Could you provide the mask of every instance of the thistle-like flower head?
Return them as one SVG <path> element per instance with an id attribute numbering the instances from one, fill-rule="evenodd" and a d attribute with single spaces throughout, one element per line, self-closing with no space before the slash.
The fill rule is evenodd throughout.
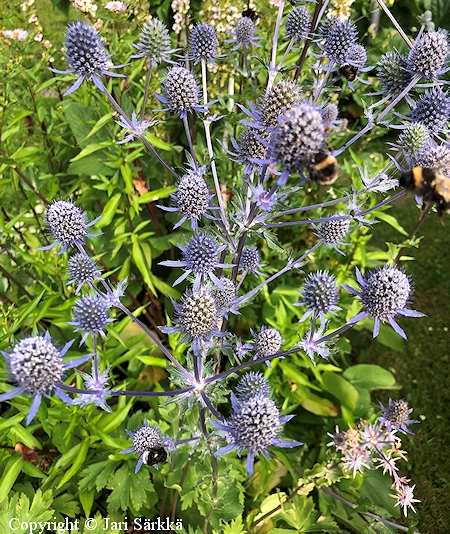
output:
<path id="1" fill-rule="evenodd" d="M 298 84 L 287 80 L 281 80 L 275 84 L 274 84 L 270 91 L 265 95 L 260 107 L 260 119 L 262 124 L 265 128 L 276 127 L 278 117 L 291 108 L 303 100 L 301 89 Z"/>
<path id="2" fill-rule="evenodd" d="M 389 431 L 394 430 L 404 433 L 414 434 L 407 427 L 408 424 L 418 423 L 420 421 L 409 419 L 409 415 L 412 413 L 413 409 L 408 406 L 407 402 L 403 399 L 393 401 L 390 397 L 388 406 L 386 409 L 380 402 L 380 405 L 383 411 L 382 415 L 377 419 L 383 423 Z"/>
<path id="3" fill-rule="evenodd" d="M 236 387 L 236 395 L 239 401 L 243 401 L 248 400 L 250 397 L 261 394 L 269 398 L 271 394 L 271 388 L 268 382 L 262 373 L 259 372 L 249 371 L 241 377 Z"/>
<path id="4" fill-rule="evenodd" d="M 147 58 L 150 62 L 152 67 L 156 67 L 157 64 L 163 62 L 169 62 L 169 56 L 172 51 L 170 48 L 170 36 L 167 26 L 157 18 L 153 18 L 146 22 L 140 33 L 138 43 L 132 45 L 138 50 L 138 54 L 131 56 L 131 58 Z"/>
<path id="5" fill-rule="evenodd" d="M 107 302 L 103 299 L 95 295 L 87 295 L 77 300 L 74 306 L 73 313 L 74 321 L 69 322 L 70 325 L 76 326 L 75 331 L 84 331 L 80 344 L 81 345 L 86 339 L 91 332 L 94 335 L 100 334 L 103 337 L 107 337 L 104 329 L 112 320 L 109 315 L 109 308 Z"/>
<path id="6" fill-rule="evenodd" d="M 298 306 L 307 306 L 308 309 L 299 321 L 302 322 L 312 314 L 314 318 L 319 316 L 323 324 L 325 313 L 333 313 L 341 308 L 337 306 L 339 298 L 339 291 L 337 285 L 336 278 L 325 271 L 318 271 L 309 274 L 305 281 L 303 289 L 300 293 L 302 297 L 301 301 L 293 305 Z"/>
<path id="7" fill-rule="evenodd" d="M 415 123 L 420 123 L 426 127 L 431 134 L 440 134 L 446 129 L 450 116 L 450 97 L 447 92 L 435 88 L 425 92 L 413 106 L 410 119 Z"/>
<path id="8" fill-rule="evenodd" d="M 256 275 L 261 275 L 259 268 L 263 266 L 260 262 L 261 258 L 258 248 L 250 246 L 248 246 L 243 249 L 240 260 L 240 265 L 243 270 L 247 272 L 252 272 Z"/>
<path id="9" fill-rule="evenodd" d="M 373 338 L 379 334 L 380 323 L 387 320 L 394 330 L 401 336 L 406 339 L 406 334 L 395 321 L 394 317 L 397 315 L 402 315 L 410 317 L 422 317 L 424 314 L 407 308 L 412 299 L 413 293 L 413 286 L 411 278 L 405 274 L 404 270 L 399 269 L 395 266 L 391 267 L 386 265 L 382 268 L 378 268 L 374 271 L 370 273 L 364 278 L 357 268 L 356 271 L 357 280 L 362 288 L 358 291 L 346 285 L 342 286 L 351 293 L 358 296 L 363 306 L 363 310 L 349 321 L 354 324 L 367 316 L 373 317 L 375 320 Z"/>
<path id="10" fill-rule="evenodd" d="M 39 248 L 38 250 L 48 250 L 62 244 L 61 254 L 66 251 L 68 247 L 74 247 L 78 245 L 84 245 L 84 237 L 94 237 L 101 234 L 88 234 L 87 229 L 98 221 L 100 217 L 89 223 L 88 224 L 86 215 L 82 209 L 74 203 L 70 201 L 57 200 L 51 203 L 47 210 L 46 221 L 49 233 L 56 239 L 53 244 Z"/>
<path id="11" fill-rule="evenodd" d="M 64 363 L 62 359 L 72 344 L 73 340 L 67 343 L 62 349 L 58 349 L 52 341 L 48 332 L 43 336 L 35 336 L 24 339 L 16 343 L 10 354 L 2 352 L 8 364 L 12 381 L 17 385 L 14 389 L 0 395 L 0 402 L 9 400 L 23 393 L 34 396 L 26 421 L 27 426 L 35 416 L 40 404 L 43 395 L 47 395 L 53 392 L 67 404 L 74 403 L 61 389 L 61 380 L 63 379 L 65 370 L 72 368 L 89 359 L 92 355 L 86 355 L 81 358 Z"/>
<path id="12" fill-rule="evenodd" d="M 190 36 L 189 48 L 190 50 L 190 56 L 196 64 L 203 59 L 214 63 L 212 60 L 216 57 L 218 42 L 214 27 L 206 23 L 198 23 L 193 29 Z"/>
<path id="13" fill-rule="evenodd" d="M 61 71 L 54 69 L 50 69 L 54 72 L 63 74 L 70 73 L 78 74 L 78 79 L 68 91 L 66 91 L 65 96 L 77 90 L 85 79 L 91 79 L 98 88 L 103 91 L 105 88 L 99 77 L 100 74 L 118 77 L 122 75 L 111 72 L 111 69 L 122 67 L 121 65 L 115 67 L 108 64 L 108 61 L 111 55 L 107 55 L 103 44 L 97 30 L 86 23 L 76 21 L 68 25 L 65 36 L 66 58 L 70 68 L 65 71 Z"/>
<path id="14" fill-rule="evenodd" d="M 106 400 L 110 393 L 110 389 L 108 388 L 109 374 L 109 368 L 104 371 L 97 373 L 97 376 L 81 372 L 79 373 L 83 379 L 84 385 L 86 389 L 95 391 L 97 393 L 88 393 L 82 394 L 72 402 L 83 407 L 93 404 L 110 413 L 113 413 Z"/>
<path id="15" fill-rule="evenodd" d="M 132 440 L 133 447 L 120 451 L 121 454 L 126 454 L 136 452 L 139 456 L 135 471 L 136 474 L 140 469 L 145 460 L 145 455 L 153 452 L 158 449 L 164 448 L 166 444 L 159 431 L 159 426 L 155 427 L 149 425 L 148 421 L 145 418 L 144 425 L 139 428 L 134 432 L 126 430 L 127 434 Z M 156 464 L 154 468 L 158 468 Z"/>
<path id="16" fill-rule="evenodd" d="M 217 456 L 221 456 L 235 449 L 240 456 L 243 450 L 248 450 L 246 467 L 249 477 L 253 475 L 253 467 L 255 454 L 261 453 L 270 458 L 267 449 L 270 445 L 274 445 L 279 447 L 290 448 L 303 444 L 293 440 L 283 440 L 278 437 L 284 424 L 294 416 L 281 416 L 274 401 L 261 392 L 239 402 L 233 393 L 231 395 L 232 413 L 226 424 L 211 420 L 212 425 L 219 430 L 226 433 L 227 439 L 230 443 L 213 454 Z"/>
<path id="17" fill-rule="evenodd" d="M 287 16 L 285 22 L 286 33 L 289 38 L 295 41 L 302 39 L 306 39 L 310 31 L 311 27 L 311 19 L 309 13 L 305 7 L 298 6 L 293 8 Z"/>
<path id="18" fill-rule="evenodd" d="M 415 122 L 406 127 L 399 136 L 396 143 L 392 145 L 401 150 L 411 160 L 414 155 L 429 147 L 430 135 L 428 128 L 423 123 Z"/>
<path id="19" fill-rule="evenodd" d="M 237 42 L 233 50 L 233 51 L 238 49 L 242 46 L 245 50 L 251 45 L 258 47 L 260 46 L 257 41 L 260 37 L 255 37 L 256 29 L 254 21 L 248 17 L 241 17 L 237 22 L 235 27 L 232 33 L 234 39 L 226 40 L 226 42 Z"/>
<path id="20" fill-rule="evenodd" d="M 412 79 L 412 75 L 407 69 L 407 60 L 406 56 L 401 55 L 398 51 L 394 50 L 382 55 L 377 66 L 377 75 L 380 82 L 383 94 L 394 96 L 402 92 L 408 85 Z"/>
<path id="21" fill-rule="evenodd" d="M 221 268 L 232 267 L 232 264 L 219 263 L 219 257 L 221 252 L 226 249 L 226 245 L 219 246 L 211 235 L 204 233 L 194 235 L 188 243 L 184 246 L 179 245 L 182 252 L 182 260 L 178 261 L 166 260 L 158 264 L 170 267 L 183 267 L 185 271 L 174 283 L 174 286 L 180 283 L 191 274 L 195 275 L 194 290 L 197 291 L 204 282 L 206 277 L 209 277 L 219 288 L 223 288 L 219 280 L 215 275 L 213 271 L 217 268 Z"/>
<path id="22" fill-rule="evenodd" d="M 213 294 L 219 314 L 223 315 L 227 311 L 229 306 L 236 298 L 237 294 L 237 290 L 236 283 L 230 278 L 223 276 L 219 279 L 223 289 L 217 288 L 213 289 Z"/>
<path id="23" fill-rule="evenodd" d="M 432 169 L 450 179 L 450 147 L 444 144 L 442 145 L 435 145 L 430 143 L 412 157 L 412 166 L 424 167 Z"/>
<path id="24" fill-rule="evenodd" d="M 350 217 L 342 218 L 331 219 L 322 223 L 318 227 L 314 222 L 312 226 L 316 229 L 315 235 L 324 241 L 325 246 L 331 245 L 336 251 L 342 255 L 346 255 L 336 246 L 338 245 L 343 246 L 348 245 L 342 241 L 346 238 L 350 231 L 351 221 Z M 338 213 L 338 217 L 344 216 L 346 214 Z"/>
<path id="25" fill-rule="evenodd" d="M 433 79 L 443 71 L 450 52 L 448 38 L 448 32 L 442 28 L 436 31 L 430 31 L 421 35 L 413 44 L 408 57 L 407 66 L 411 73 L 420 74 L 427 79 Z"/>
<path id="26" fill-rule="evenodd" d="M 285 185 L 290 172 L 298 172 L 302 170 L 307 163 L 314 155 L 318 153 L 324 141 L 325 135 L 325 126 L 320 111 L 314 106 L 306 102 L 296 105 L 278 118 L 278 125 L 272 133 L 270 139 L 270 146 L 269 157 L 272 163 L 277 163 L 281 164 L 284 170 L 278 180 L 278 185 Z"/>
<path id="27" fill-rule="evenodd" d="M 199 87 L 193 74 L 186 68 L 179 66 L 174 66 L 168 70 L 166 77 L 163 83 L 163 95 L 155 94 L 156 97 L 163 103 L 168 106 L 161 111 L 169 110 L 183 118 L 190 112 L 197 111 L 206 112 L 205 107 L 199 105 Z"/>
<path id="28" fill-rule="evenodd" d="M 86 254 L 82 253 L 78 253 L 69 258 L 68 267 L 69 280 L 67 284 L 77 283 L 75 293 L 79 292 L 83 284 L 87 284 L 88 286 L 92 287 L 95 280 L 99 280 L 101 278 L 101 274 L 95 262 Z"/>
<path id="29" fill-rule="evenodd" d="M 340 64 L 346 63 L 346 58 L 352 46 L 357 43 L 358 33 L 356 26 L 353 22 L 348 20 L 346 21 L 336 21 L 328 30 L 323 48 L 328 58 L 335 61 Z"/>

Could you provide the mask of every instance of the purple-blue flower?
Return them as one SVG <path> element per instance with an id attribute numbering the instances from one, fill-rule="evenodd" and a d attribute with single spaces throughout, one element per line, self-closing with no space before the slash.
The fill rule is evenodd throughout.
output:
<path id="1" fill-rule="evenodd" d="M 283 440 L 278 437 L 284 424 L 294 416 L 280 416 L 279 410 L 274 401 L 261 392 L 249 398 L 238 401 L 235 395 L 231 393 L 232 412 L 230 417 L 224 424 L 217 421 L 210 421 L 213 427 L 224 433 L 229 444 L 215 452 L 214 456 L 220 456 L 228 453 L 235 449 L 240 457 L 242 451 L 247 450 L 247 457 L 246 468 L 249 476 L 253 476 L 255 455 L 260 453 L 270 460 L 267 448 L 272 445 L 285 448 L 290 448 L 302 445 L 302 443 L 294 440 Z"/>
<path id="2" fill-rule="evenodd" d="M 394 330 L 405 339 L 407 339 L 406 334 L 396 322 L 394 317 L 398 315 L 402 315 L 410 317 L 423 317 L 423 313 L 413 310 L 407 308 L 412 299 L 413 293 L 413 286 L 411 278 L 404 273 L 403 269 L 399 269 L 395 266 L 390 267 L 386 265 L 385 266 L 367 274 L 364 278 L 356 267 L 356 276 L 360 286 L 360 291 L 356 290 L 345 284 L 341 285 L 352 294 L 358 296 L 363 306 L 362 311 L 352 318 L 349 323 L 353 324 L 358 322 L 369 316 L 375 318 L 373 337 L 375 337 L 379 334 L 380 322 L 384 322 L 387 320 Z"/>
<path id="3" fill-rule="evenodd" d="M 403 399 L 393 401 L 389 397 L 389 403 L 386 409 L 381 402 L 380 405 L 383 411 L 382 415 L 377 420 L 383 423 L 389 431 L 394 430 L 400 431 L 399 432 L 412 434 L 414 433 L 405 426 L 409 424 L 419 423 L 418 420 L 409 419 L 409 415 L 412 413 L 413 409 L 408 406 L 407 402 Z"/>
<path id="4" fill-rule="evenodd" d="M 35 336 L 24 339 L 16 343 L 10 354 L 2 352 L 7 362 L 12 381 L 16 384 L 15 388 L 0 395 L 0 402 L 9 400 L 23 393 L 35 396 L 26 420 L 27 426 L 32 420 L 36 414 L 43 396 L 48 396 L 53 391 L 65 404 L 73 404 L 73 400 L 64 393 L 60 387 L 65 371 L 87 361 L 91 356 L 90 354 L 68 362 L 64 363 L 62 359 L 74 341 L 72 340 L 65 344 L 63 348 L 59 349 L 54 345 L 48 332 L 43 336 Z"/>

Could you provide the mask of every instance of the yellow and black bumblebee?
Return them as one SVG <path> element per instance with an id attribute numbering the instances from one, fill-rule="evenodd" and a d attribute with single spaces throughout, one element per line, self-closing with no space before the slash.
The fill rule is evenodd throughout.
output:
<path id="1" fill-rule="evenodd" d="M 161 447 L 155 447 L 145 451 L 144 452 L 141 457 L 143 463 L 150 466 L 156 465 L 162 463 L 166 461 L 168 456 L 165 448 Z"/>
<path id="2" fill-rule="evenodd" d="M 321 150 L 315 155 L 310 164 L 307 165 L 310 179 L 321 185 L 331 185 L 336 181 L 339 175 L 339 172 L 336 159 L 332 154 L 329 154 Z"/>
<path id="3" fill-rule="evenodd" d="M 254 10 L 249 7 L 248 7 L 242 11 L 242 17 L 246 17 L 251 19 L 253 23 L 256 23 L 259 17 L 258 13 Z"/>
<path id="4" fill-rule="evenodd" d="M 412 192 L 423 199 L 424 205 L 429 204 L 436 204 L 438 215 L 441 219 L 443 212 L 450 213 L 450 179 L 440 174 L 431 168 L 419 167 L 413 167 L 409 172 L 404 172 L 399 180 L 399 184 L 407 190 Z"/>
<path id="5" fill-rule="evenodd" d="M 357 77 L 359 73 L 359 69 L 358 68 L 347 63 L 344 63 L 339 69 L 339 73 L 350 82 L 354 81 Z"/>

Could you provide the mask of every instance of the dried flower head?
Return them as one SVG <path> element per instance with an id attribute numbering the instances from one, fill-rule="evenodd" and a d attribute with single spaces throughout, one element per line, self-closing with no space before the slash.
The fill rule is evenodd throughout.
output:
<path id="1" fill-rule="evenodd" d="M 301 443 L 293 440 L 281 440 L 278 436 L 284 424 L 294 416 L 281 416 L 275 402 L 262 393 L 253 396 L 240 402 L 236 398 L 232 392 L 231 396 L 232 406 L 232 413 L 226 424 L 211 420 L 212 425 L 219 430 L 226 433 L 229 444 L 215 452 L 214 456 L 221 456 L 236 449 L 240 456 L 243 450 L 248 450 L 246 467 L 249 477 L 253 475 L 254 455 L 260 453 L 269 458 L 267 447 L 274 445 L 279 447 L 290 448 L 301 445 Z"/>

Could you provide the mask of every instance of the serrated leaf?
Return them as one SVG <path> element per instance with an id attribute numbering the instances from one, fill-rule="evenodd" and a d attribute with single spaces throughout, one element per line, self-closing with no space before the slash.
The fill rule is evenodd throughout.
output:
<path id="1" fill-rule="evenodd" d="M 133 465 L 129 462 L 118 469 L 108 486 L 112 491 L 107 500 L 109 504 L 109 509 L 113 511 L 127 511 L 131 504 L 135 510 L 139 511 L 145 503 L 150 509 L 152 504 L 149 500 L 149 495 L 152 491 L 157 502 L 156 493 L 145 469 L 135 474 Z"/>
<path id="2" fill-rule="evenodd" d="M 98 462 L 89 465 L 82 470 L 80 474 L 79 489 L 80 493 L 92 491 L 95 487 L 97 491 L 101 491 L 108 483 L 112 477 L 118 465 L 117 463 L 109 460 Z"/>
<path id="3" fill-rule="evenodd" d="M 55 511 L 59 512 L 63 515 L 73 518 L 80 512 L 80 508 L 77 501 L 75 499 L 70 493 L 64 493 L 55 498 L 52 505 Z"/>

